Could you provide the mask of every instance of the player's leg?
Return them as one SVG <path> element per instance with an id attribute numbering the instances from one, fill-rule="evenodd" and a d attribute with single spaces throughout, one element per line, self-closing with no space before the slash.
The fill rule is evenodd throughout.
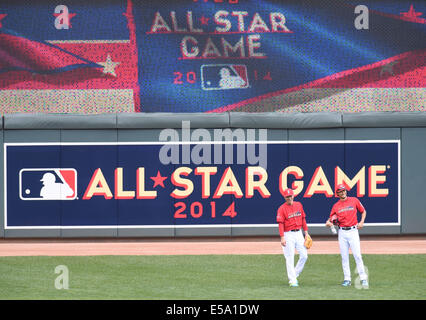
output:
<path id="1" fill-rule="evenodd" d="M 350 263 L 349 260 L 349 242 L 347 238 L 346 232 L 347 231 L 339 229 L 338 239 L 342 262 L 342 267 L 344 275 L 344 281 L 351 281 Z"/>
<path id="2" fill-rule="evenodd" d="M 356 263 L 358 273 L 361 281 L 363 280 L 367 280 L 367 274 L 366 274 L 364 265 L 361 252 L 360 243 L 359 233 L 357 229 L 354 229 L 349 232 L 348 232 L 350 236 L 349 244 Z"/>
<path id="3" fill-rule="evenodd" d="M 301 231 L 298 231 L 296 235 L 296 240 L 297 238 L 296 244 L 296 248 L 299 254 L 299 258 L 295 268 L 296 276 L 297 277 L 298 277 L 300 273 L 301 273 L 308 258 L 308 254 L 307 250 L 304 245 L 304 239 L 303 235 Z"/>
<path id="4" fill-rule="evenodd" d="M 289 283 L 297 283 L 296 273 L 295 271 L 294 262 L 295 246 L 295 242 L 293 236 L 290 232 L 286 232 L 285 235 L 286 242 L 286 246 L 283 246 L 283 251 L 286 262 L 286 268 L 289 281 Z"/>

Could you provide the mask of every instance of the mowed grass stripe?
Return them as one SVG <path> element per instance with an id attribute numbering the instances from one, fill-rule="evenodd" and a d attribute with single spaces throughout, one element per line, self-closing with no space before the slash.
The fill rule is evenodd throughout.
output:
<path id="1" fill-rule="evenodd" d="M 106 256 L 76 257 L 0 257 L 0 299 L 110 299 L 173 300 L 177 299 L 192 300 L 224 299 L 229 300 L 262 300 L 313 299 L 319 300 L 348 299 L 387 300 L 426 299 L 426 255 L 363 255 L 364 262 L 369 271 L 370 289 L 366 290 L 354 287 L 344 288 L 340 286 L 343 277 L 340 255 L 310 255 L 299 281 L 300 288 L 288 288 L 284 257 L 280 255 L 190 255 L 186 256 Z M 55 272 L 55 268 L 60 265 L 66 266 L 69 272 L 69 289 L 57 289 L 54 283 L 64 284 L 56 279 L 64 274 Z M 355 285 L 357 276 L 354 259 L 351 255 L 352 280 Z"/>

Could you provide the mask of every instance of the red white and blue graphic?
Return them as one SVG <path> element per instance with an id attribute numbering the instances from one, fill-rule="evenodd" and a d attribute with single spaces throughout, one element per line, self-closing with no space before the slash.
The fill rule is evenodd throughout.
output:
<path id="1" fill-rule="evenodd" d="M 77 173 L 75 169 L 53 168 L 24 168 L 19 173 L 19 180 L 20 200 L 74 200 L 77 196 Z"/>
<path id="2" fill-rule="evenodd" d="M 426 7 L 424 1 L 315 1 L 294 0 L 286 1 L 271 0 L 259 1 L 240 0 L 236 1 L 191 0 L 154 3 L 142 1 L 135 5 L 135 20 L 141 60 L 139 71 L 139 81 L 141 85 L 141 103 L 143 111 L 200 112 L 245 111 L 250 112 L 278 111 L 283 112 L 318 111 L 426 111 L 425 96 L 426 53 L 425 46 L 426 28 L 425 21 Z M 242 90 L 238 87 L 220 90 L 220 86 L 212 80 L 210 85 L 206 83 L 204 65 L 237 64 L 246 66 L 249 87 Z"/>
<path id="3" fill-rule="evenodd" d="M 15 1 L 0 1 L 0 108 L 2 113 L 23 112 L 101 113 L 106 112 L 132 112 L 139 110 L 139 87 L 137 81 L 138 59 L 131 1 L 114 1 L 102 4 L 78 0 L 71 0 L 61 4 L 53 1 L 31 2 L 19 0 Z"/>
<path id="4" fill-rule="evenodd" d="M 50 0 L 35 2 L 17 1 L 0 1 L 0 109 L 3 113 L 20 112 L 66 112 L 93 113 L 116 112 L 213 112 L 236 111 L 260 112 L 269 111 L 289 112 L 324 111 L 426 111 L 426 44 L 426 4 L 422 0 L 357 1 L 287 0 L 173 0 L 163 1 L 133 0 L 105 0 L 95 1 L 71 0 L 61 3 Z M 224 65 L 223 74 L 229 79 L 221 86 L 214 66 Z"/>

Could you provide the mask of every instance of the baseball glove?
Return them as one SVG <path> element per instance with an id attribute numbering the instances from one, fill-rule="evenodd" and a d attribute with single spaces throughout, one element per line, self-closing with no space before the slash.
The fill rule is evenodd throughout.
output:
<path id="1" fill-rule="evenodd" d="M 310 249 L 312 247 L 313 241 L 311 237 L 309 236 L 311 235 L 307 235 L 305 238 L 304 247 L 305 245 L 306 249 Z"/>
<path id="2" fill-rule="evenodd" d="M 332 225 L 338 226 L 339 224 L 339 222 L 336 214 L 334 214 L 330 219 L 330 221 L 334 224 Z"/>

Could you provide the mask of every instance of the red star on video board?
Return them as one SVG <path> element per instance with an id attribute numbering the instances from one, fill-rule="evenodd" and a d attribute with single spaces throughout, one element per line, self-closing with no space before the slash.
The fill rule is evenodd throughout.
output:
<path id="1" fill-rule="evenodd" d="M 0 14 L 0 29 L 2 26 L 1 20 L 5 18 L 7 15 L 8 14 Z"/>
<path id="2" fill-rule="evenodd" d="M 199 19 L 202 25 L 208 25 L 209 18 L 205 17 L 204 16 L 204 15 L 200 18 Z"/>
<path id="3" fill-rule="evenodd" d="M 71 21 L 71 20 L 75 15 L 76 17 L 76 13 L 70 13 L 68 14 L 69 28 L 72 28 Z M 53 14 L 56 18 L 57 17 L 63 13 L 55 13 Z"/>
<path id="4" fill-rule="evenodd" d="M 423 14 L 422 12 L 416 12 L 413 6 L 412 3 L 408 11 L 406 12 L 401 12 L 400 14 L 405 17 L 409 18 L 413 18 L 415 19 Z"/>

